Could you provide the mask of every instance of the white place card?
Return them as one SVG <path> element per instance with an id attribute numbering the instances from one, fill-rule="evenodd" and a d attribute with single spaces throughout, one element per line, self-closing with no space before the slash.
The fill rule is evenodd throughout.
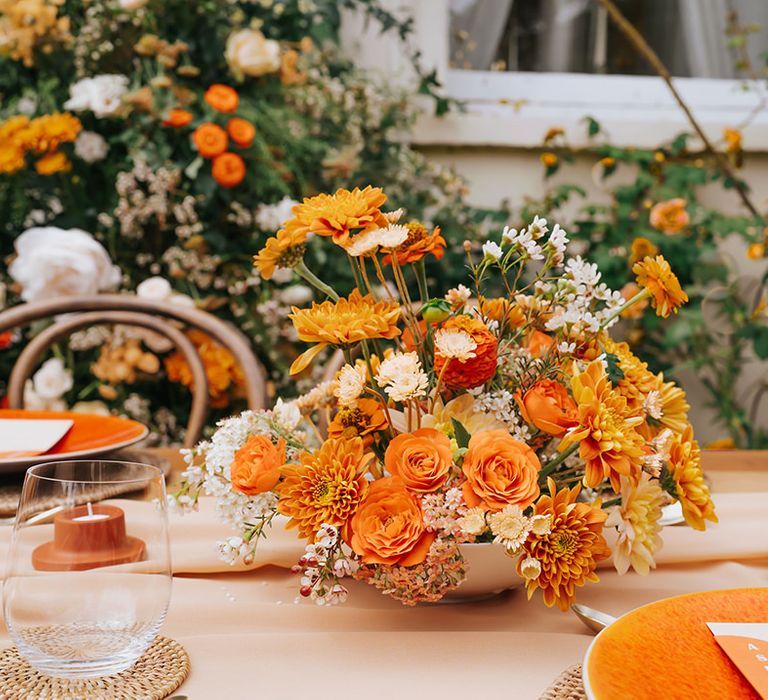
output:
<path id="1" fill-rule="evenodd" d="M 73 425 L 73 421 L 69 419 L 43 419 L 39 420 L 31 419 L 0 419 L 0 459 L 8 459 L 39 455 L 49 451 L 63 438 Z"/>

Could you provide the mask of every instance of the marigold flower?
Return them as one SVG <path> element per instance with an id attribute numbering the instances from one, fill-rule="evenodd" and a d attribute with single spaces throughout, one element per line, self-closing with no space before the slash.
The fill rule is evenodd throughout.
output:
<path id="1" fill-rule="evenodd" d="M 356 401 L 354 405 L 344 406 L 339 409 L 328 427 L 328 437 L 336 439 L 350 439 L 356 437 L 362 438 L 367 447 L 372 443 L 374 433 L 384 430 L 387 426 L 387 421 L 381 404 L 378 400 L 362 398 Z"/>
<path id="2" fill-rule="evenodd" d="M 46 176 L 52 175 L 61 172 L 65 172 L 71 170 L 71 163 L 67 156 L 62 152 L 53 152 L 45 155 L 36 161 L 35 166 L 36 172 L 41 175 Z"/>
<path id="3" fill-rule="evenodd" d="M 514 396 L 523 420 L 550 435 L 561 437 L 567 429 L 578 424 L 577 407 L 564 386 L 558 382 L 548 379 L 544 379 L 539 381 L 523 393 L 519 389 L 515 392 Z"/>
<path id="4" fill-rule="evenodd" d="M 451 442 L 445 434 L 431 428 L 422 428 L 412 433 L 403 433 L 397 436 L 389 443 L 385 455 L 385 467 L 390 474 L 400 478 L 407 489 L 419 493 L 434 492 L 446 481 L 450 469 L 453 463 Z"/>
<path id="5" fill-rule="evenodd" d="M 23 150 L 10 143 L 4 143 L 0 142 L 0 173 L 5 174 L 12 174 L 20 170 L 25 167 L 26 163 Z"/>
<path id="6" fill-rule="evenodd" d="M 174 108 L 169 110 L 167 118 L 161 123 L 165 126 L 174 127 L 178 128 L 189 125 L 193 120 L 193 116 L 189 111 L 178 108 Z"/>
<path id="7" fill-rule="evenodd" d="M 463 388 L 467 389 L 479 386 L 491 379 L 496 372 L 497 362 L 497 350 L 498 340 L 488 329 L 484 323 L 467 315 L 460 315 L 447 320 L 442 326 L 443 330 L 458 330 L 466 332 L 472 339 L 477 346 L 473 351 L 475 356 L 465 360 L 445 358 L 436 347 L 434 359 L 434 367 L 436 375 L 443 377 L 444 384 L 450 388 Z"/>
<path id="8" fill-rule="evenodd" d="M 716 523 L 718 519 L 711 498 L 709 489 L 705 482 L 701 464 L 699 443 L 693 438 L 693 429 L 689 424 L 682 434 L 675 437 L 669 448 L 668 470 L 670 478 L 674 485 L 676 494 L 681 504 L 684 517 L 689 526 L 697 530 L 704 531 L 706 527 L 705 520 Z"/>
<path id="9" fill-rule="evenodd" d="M 430 234 L 424 225 L 416 221 L 412 221 L 405 224 L 408 234 L 407 238 L 395 249 L 394 254 L 399 264 L 413 263 L 424 258 L 428 254 L 432 254 L 437 260 L 441 260 L 445 252 L 446 242 L 440 232 L 440 228 L 436 226 Z M 389 254 L 382 259 L 383 264 L 391 264 L 393 256 Z"/>
<path id="10" fill-rule="evenodd" d="M 648 257 L 633 266 L 633 271 L 637 276 L 637 283 L 651 294 L 651 303 L 658 315 L 667 318 L 672 311 L 676 313 L 679 307 L 688 301 L 688 296 L 682 289 L 678 279 L 662 255 L 655 258 Z"/>
<path id="11" fill-rule="evenodd" d="M 690 221 L 690 217 L 686 209 L 686 201 L 681 198 L 675 198 L 670 200 L 657 203 L 651 210 L 649 218 L 651 226 L 660 231 L 668 235 L 672 235 L 681 231 L 687 227 Z"/>
<path id="12" fill-rule="evenodd" d="M 565 488 L 557 492 L 554 480 L 548 478 L 549 495 L 542 496 L 534 506 L 534 516 L 543 515 L 551 517 L 551 528 L 548 534 L 542 535 L 531 534 L 523 546 L 523 554 L 518 561 L 517 572 L 525 578 L 528 598 L 538 589 L 542 590 L 544 603 L 549 607 L 556 605 L 564 612 L 568 611 L 575 598 L 575 587 L 599 580 L 595 572 L 598 562 L 610 557 L 610 551 L 602 533 L 607 514 L 601 510 L 576 500 L 580 489 L 578 485 L 571 489 Z M 538 567 L 530 559 L 538 563 Z"/>
<path id="13" fill-rule="evenodd" d="M 212 171 L 212 175 L 218 184 L 226 188 L 231 188 L 236 186 L 242 182 L 245 176 L 246 170 L 245 163 L 241 156 L 230 152 L 226 152 L 213 158 Z"/>
<path id="14" fill-rule="evenodd" d="M 378 338 L 392 339 L 401 333 L 397 325 L 400 315 L 400 306 L 393 302 L 377 302 L 370 294 L 363 297 L 356 288 L 347 299 L 342 298 L 335 302 L 327 301 L 320 304 L 314 302 L 309 310 L 292 307 L 293 312 L 290 317 L 301 341 L 317 344 L 298 357 L 290 369 L 291 374 L 295 374 L 305 369 L 316 355 L 329 345 L 338 346 L 348 346 L 367 339 Z"/>
<path id="15" fill-rule="evenodd" d="M 279 483 L 276 490 L 279 497 L 278 512 L 291 518 L 287 527 L 297 527 L 301 537 L 313 542 L 319 529 L 325 523 L 341 528 L 345 527 L 368 490 L 369 483 L 365 474 L 374 455 L 366 452 L 361 438 L 326 440 L 318 451 L 301 453 L 299 464 L 285 464 L 282 469 L 283 481 Z"/>
<path id="16" fill-rule="evenodd" d="M 13 139 L 19 146 L 26 150 L 38 153 L 51 153 L 57 150 L 61 144 L 75 141 L 82 128 L 80 120 L 71 114 L 65 112 L 41 116 L 29 122 L 27 126 L 14 134 Z"/>
<path id="17" fill-rule="evenodd" d="M 215 124 L 211 123 L 204 123 L 196 128 L 192 135 L 192 140 L 200 155 L 205 158 L 213 158 L 225 152 L 228 145 L 228 139 L 227 134 L 222 128 Z"/>
<path id="18" fill-rule="evenodd" d="M 270 237 L 262 249 L 253 259 L 254 264 L 263 279 L 271 279 L 276 268 L 292 268 L 302 260 L 305 250 L 306 234 L 299 232 L 290 233 L 285 230 L 280 230 L 275 237 Z"/>
<path id="19" fill-rule="evenodd" d="M 227 113 L 232 113 L 236 111 L 239 105 L 239 97 L 237 92 L 231 87 L 221 84 L 213 84 L 208 88 L 204 94 L 204 98 L 205 102 L 218 112 Z"/>
<path id="20" fill-rule="evenodd" d="M 236 451 L 230 469 L 230 480 L 234 491 L 251 496 L 271 490 L 277 485 L 280 475 L 280 468 L 284 465 L 286 458 L 286 442 L 281 437 L 275 445 L 269 436 L 253 434 L 249 436 L 245 443 Z"/>
<path id="21" fill-rule="evenodd" d="M 248 148 L 253 142 L 256 132 L 255 127 L 248 121 L 244 119 L 235 117 L 229 120 L 227 127 L 227 132 L 234 143 L 241 148 Z"/>

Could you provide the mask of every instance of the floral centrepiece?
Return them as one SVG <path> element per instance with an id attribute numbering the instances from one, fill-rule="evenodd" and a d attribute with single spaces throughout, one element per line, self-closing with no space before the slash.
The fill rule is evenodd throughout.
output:
<path id="1" fill-rule="evenodd" d="M 187 453 L 186 481 L 173 502 L 193 508 L 202 492 L 217 497 L 220 514 L 240 532 L 219 545 L 224 559 L 253 561 L 258 541 L 279 513 L 308 545 L 296 567 L 302 595 L 322 604 L 341 603 L 348 595 L 344 577 L 365 581 L 407 605 L 435 601 L 459 587 L 469 572 L 461 547 L 472 543 L 503 547 L 531 597 L 540 589 L 545 604 L 567 610 L 581 585 L 598 581 L 598 566 L 611 556 L 618 572 L 650 573 L 661 544 L 661 507 L 679 500 L 688 524 L 699 530 L 717 519 L 701 468 L 699 448 L 688 420 L 684 392 L 633 355 L 628 345 L 611 339 L 610 330 L 633 305 L 650 303 L 662 318 L 675 311 L 687 299 L 668 263 L 660 256 L 637 260 L 635 290 L 629 299 L 603 284 L 599 270 L 580 258 L 566 258 L 567 233 L 538 217 L 524 230 L 505 229 L 500 240 L 485 242 L 479 261 L 467 243 L 471 284 L 431 297 L 422 257 L 442 255 L 436 232 L 420 258 L 414 251 L 419 223 L 397 224 L 401 213 L 381 210 L 387 198 L 380 189 L 369 187 L 306 199 L 254 259 L 261 269 L 292 267 L 329 299 L 302 309 L 294 306 L 291 318 L 300 340 L 312 345 L 294 364 L 292 373 L 306 372 L 321 348 L 334 347 L 345 357 L 340 369 L 306 395 L 268 411 L 250 412 L 223 421 L 212 438 Z M 308 270 L 303 257 L 303 241 L 312 233 L 329 238 L 329 253 L 346 254 L 357 287 L 345 298 Z M 505 288 L 503 297 L 487 293 Z"/>

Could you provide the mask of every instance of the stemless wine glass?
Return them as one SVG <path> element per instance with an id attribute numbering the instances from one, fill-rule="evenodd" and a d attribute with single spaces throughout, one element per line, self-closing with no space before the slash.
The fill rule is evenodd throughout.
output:
<path id="1" fill-rule="evenodd" d="M 155 466 L 119 461 L 66 461 L 36 465 L 27 471 L 15 523 L 3 591 L 4 613 L 8 630 L 21 655 L 37 670 L 51 676 L 84 678 L 111 675 L 130 667 L 151 644 L 166 616 L 172 588 L 165 488 L 163 473 Z"/>

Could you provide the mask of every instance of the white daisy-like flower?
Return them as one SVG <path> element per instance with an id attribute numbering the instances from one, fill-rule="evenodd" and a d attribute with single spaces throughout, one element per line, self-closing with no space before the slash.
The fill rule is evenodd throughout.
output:
<path id="1" fill-rule="evenodd" d="M 535 515 L 530 518 L 531 524 L 531 531 L 536 535 L 540 537 L 549 534 L 551 531 L 551 515 Z"/>
<path id="2" fill-rule="evenodd" d="M 476 357 L 476 352 L 477 344 L 470 334 L 463 330 L 439 329 L 435 334 L 434 339 L 435 347 L 443 357 L 463 361 Z"/>
<path id="3" fill-rule="evenodd" d="M 519 550 L 527 538 L 532 528 L 531 520 L 524 515 L 522 509 L 515 505 L 508 505 L 503 509 L 488 516 L 488 521 L 491 531 L 495 535 L 494 543 L 502 543 L 511 554 Z"/>
<path id="4" fill-rule="evenodd" d="M 557 347 L 558 351 L 562 354 L 571 354 L 575 352 L 576 346 L 575 342 L 561 341 Z"/>
<path id="5" fill-rule="evenodd" d="M 505 226 L 503 230 L 501 239 L 502 245 L 511 245 L 516 241 L 519 234 L 518 230 L 509 226 Z"/>
<path id="6" fill-rule="evenodd" d="M 529 580 L 534 580 L 538 578 L 541 572 L 541 563 L 536 559 L 529 556 L 520 563 L 520 572 L 524 579 Z"/>
<path id="7" fill-rule="evenodd" d="M 384 213 L 384 216 L 390 224 L 394 224 L 398 223 L 402 216 L 404 215 L 405 211 L 403 208 L 399 208 L 393 211 Z"/>
<path id="8" fill-rule="evenodd" d="M 656 390 L 651 390 L 646 396 L 643 402 L 643 408 L 647 415 L 656 420 L 661 420 L 663 416 L 663 406 L 660 392 Z"/>
<path id="9" fill-rule="evenodd" d="M 552 258 L 552 262 L 555 266 L 559 266 L 563 265 L 566 246 L 569 241 L 567 237 L 567 232 L 558 225 L 560 224 L 555 224 L 548 241 L 547 247 L 550 251 Z"/>
<path id="10" fill-rule="evenodd" d="M 352 257 L 357 257 L 371 253 L 380 247 L 388 249 L 395 248 L 400 245 L 408 238 L 409 232 L 408 227 L 400 225 L 393 224 L 385 228 L 375 229 L 358 235 L 346 250 Z"/>
<path id="11" fill-rule="evenodd" d="M 485 517 L 485 511 L 481 508 L 475 507 L 468 510 L 465 515 L 458 519 L 457 523 L 461 531 L 467 535 L 476 536 L 481 534 L 487 529 L 487 525 Z"/>
<path id="12" fill-rule="evenodd" d="M 485 259 L 491 259 L 496 261 L 500 260 L 503 254 L 502 248 L 495 242 L 489 241 L 484 243 L 482 247 Z"/>
<path id="13" fill-rule="evenodd" d="M 462 284 L 459 284 L 458 286 L 449 290 L 445 295 L 445 300 L 449 302 L 453 308 L 459 308 L 465 305 L 467 301 L 471 298 L 472 291 Z"/>
<path id="14" fill-rule="evenodd" d="M 362 366 L 346 364 L 342 368 L 339 373 L 337 381 L 338 383 L 334 390 L 334 394 L 342 406 L 352 406 L 362 393 L 365 387 L 366 379 L 366 369 Z"/>
<path id="15" fill-rule="evenodd" d="M 540 238 L 549 231 L 547 219 L 536 216 L 526 230 L 534 239 Z"/>
<path id="16" fill-rule="evenodd" d="M 424 372 L 416 352 L 396 353 L 383 361 L 376 376 L 377 383 L 384 388 L 388 396 L 395 401 L 402 402 L 425 396 L 428 385 L 428 377 Z"/>

